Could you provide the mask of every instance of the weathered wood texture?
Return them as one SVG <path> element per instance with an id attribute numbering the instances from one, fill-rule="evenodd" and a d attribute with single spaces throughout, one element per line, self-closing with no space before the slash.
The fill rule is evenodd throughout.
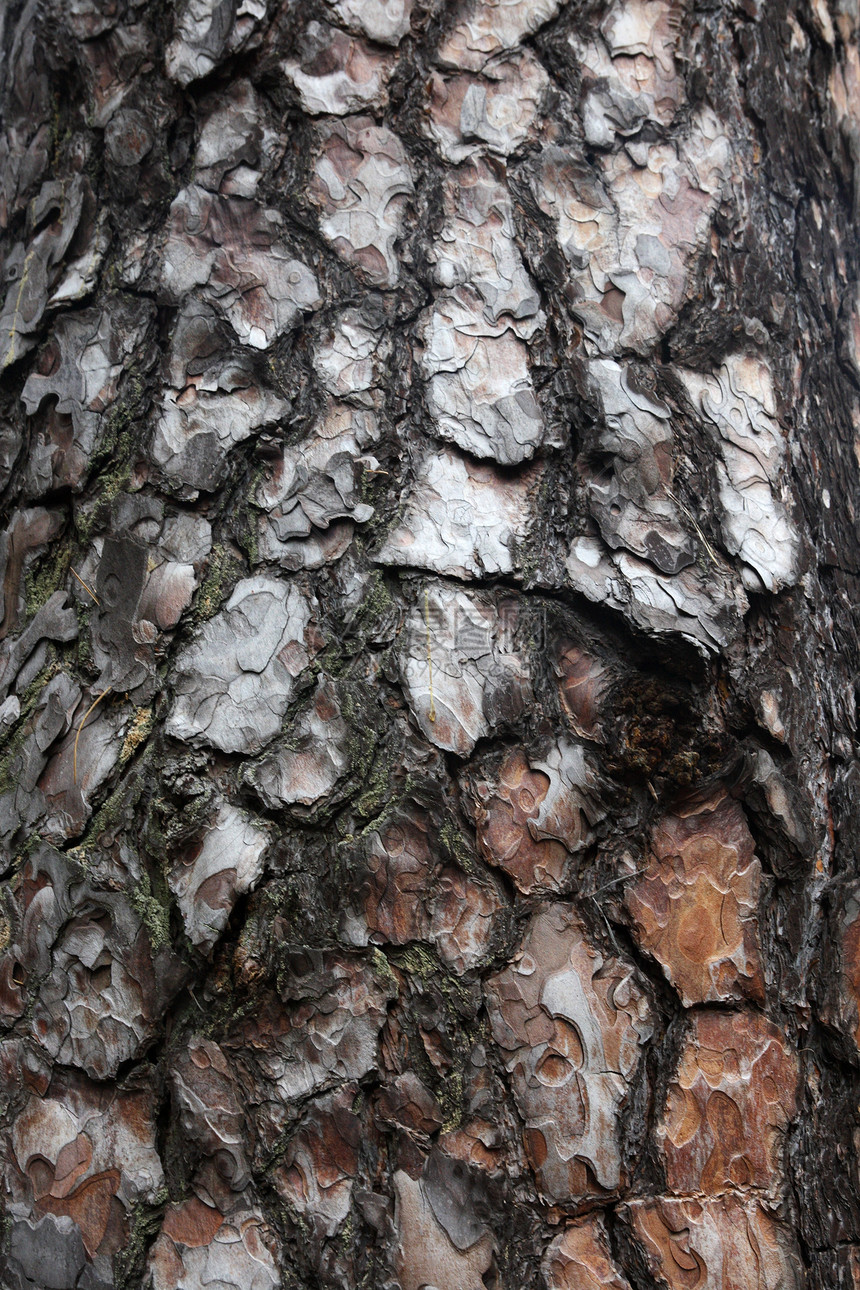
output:
<path id="1" fill-rule="evenodd" d="M 0 391 L 0 837 L 3 849 L 0 993 L 3 1290 L 597 1290 L 846 1290 L 860 1287 L 860 775 L 857 768 L 860 569 L 860 61 L 858 0 L 471 0 L 423 5 L 419 0 L 8 0 L 2 19 Z"/>

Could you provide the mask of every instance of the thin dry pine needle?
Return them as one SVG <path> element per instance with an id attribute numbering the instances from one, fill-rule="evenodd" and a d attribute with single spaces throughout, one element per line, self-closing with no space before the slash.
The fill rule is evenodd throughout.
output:
<path id="1" fill-rule="evenodd" d="M 679 498 L 667 487 L 666 492 L 669 497 L 679 508 L 682 512 L 692 524 L 710 559 L 716 564 L 718 563 L 718 558 L 713 548 L 706 537 L 693 514 Z"/>
<path id="2" fill-rule="evenodd" d="M 428 716 L 431 723 L 435 723 L 436 716 L 433 692 L 433 674 L 431 644 L 430 622 L 429 609 L 429 591 L 425 588 L 424 598 L 425 604 L 425 621 L 427 637 L 427 655 L 429 679 L 429 692 L 430 702 Z"/>
<path id="3" fill-rule="evenodd" d="M 95 603 L 100 606 L 100 602 L 94 592 L 84 580 L 77 573 L 72 567 L 70 570 L 73 575 L 84 588 L 92 598 Z"/>
<path id="4" fill-rule="evenodd" d="M 112 687 L 108 686 L 93 702 L 87 710 L 81 720 L 79 724 L 74 744 L 73 755 L 73 781 L 76 786 L 77 783 L 77 757 L 78 743 L 82 729 L 87 719 L 98 704 L 107 694 L 111 692 Z"/>

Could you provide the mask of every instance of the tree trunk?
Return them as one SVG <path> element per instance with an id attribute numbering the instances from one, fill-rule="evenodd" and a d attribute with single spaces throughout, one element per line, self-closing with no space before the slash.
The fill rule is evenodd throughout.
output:
<path id="1" fill-rule="evenodd" d="M 0 477 L 5 509 L 0 600 L 0 817 L 5 871 L 0 950 L 4 1286 L 12 1290 L 275 1290 L 597 1290 L 836 1290 L 860 1286 L 860 897 L 857 735 L 860 407 L 860 69 L 858 0 L 569 0 L 309 0 L 176 0 L 176 7 L 137 0 L 10 0 L 4 14 Z"/>

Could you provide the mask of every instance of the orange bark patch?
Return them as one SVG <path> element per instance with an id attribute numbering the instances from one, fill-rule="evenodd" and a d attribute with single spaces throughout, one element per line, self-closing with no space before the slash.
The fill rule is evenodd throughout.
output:
<path id="1" fill-rule="evenodd" d="M 632 1203 L 628 1208 L 633 1228 L 643 1247 L 652 1273 L 671 1290 L 775 1290 L 798 1290 L 803 1281 L 797 1252 L 789 1233 L 758 1205 L 758 1201 L 727 1195 L 717 1200 L 654 1200 Z"/>
<path id="2" fill-rule="evenodd" d="M 669 1091 L 664 1119 L 658 1131 L 666 1166 L 667 1185 L 672 1192 L 684 1195 L 696 1194 L 717 1195 L 734 1188 L 771 1190 L 779 1180 L 783 1132 L 795 1111 L 799 1061 L 779 1029 L 755 1012 L 715 1013 L 700 1011 L 693 1014 L 693 1028 Z"/>
<path id="3" fill-rule="evenodd" d="M 554 665 L 562 704 L 577 733 L 585 737 L 594 736 L 598 730 L 601 700 L 609 681 L 606 671 L 598 661 L 571 643 L 566 643 L 561 648 Z"/>
<path id="4" fill-rule="evenodd" d="M 644 873 L 628 888 L 625 899 L 640 944 L 654 955 L 686 1004 L 742 998 L 763 999 L 764 986 L 757 940 L 757 906 L 761 870 L 741 806 L 729 798 L 717 797 L 688 815 L 666 816 L 655 829 Z"/>
<path id="5" fill-rule="evenodd" d="M 223 1216 L 215 1209 L 204 1204 L 194 1196 L 180 1205 L 170 1207 L 165 1215 L 162 1231 L 174 1241 L 191 1248 L 209 1245 L 224 1221 Z"/>
<path id="6" fill-rule="evenodd" d="M 628 1281 L 614 1265 L 611 1258 L 605 1226 L 599 1217 L 590 1217 L 567 1227 L 551 1244 L 544 1259 L 544 1272 L 549 1290 L 630 1290 Z"/>

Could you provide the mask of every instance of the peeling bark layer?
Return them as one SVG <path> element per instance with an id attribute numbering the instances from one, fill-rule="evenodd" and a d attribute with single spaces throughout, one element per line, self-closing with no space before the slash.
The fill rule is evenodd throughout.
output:
<path id="1" fill-rule="evenodd" d="M 857 770 L 860 400 L 860 16 L 856 0 L 308 0 L 13 1 L 4 9 L 0 170 L 0 703 L 2 1284 L 10 1290 L 429 1290 L 847 1290 L 860 1287 L 860 775 Z"/>

